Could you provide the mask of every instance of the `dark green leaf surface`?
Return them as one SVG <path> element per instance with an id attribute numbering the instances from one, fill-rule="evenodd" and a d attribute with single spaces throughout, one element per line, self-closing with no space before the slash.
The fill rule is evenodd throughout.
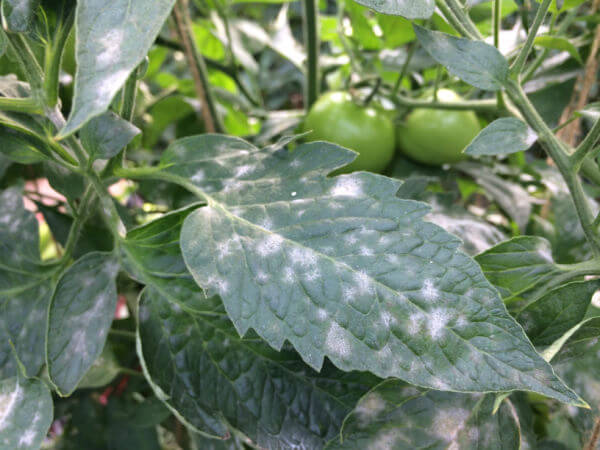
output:
<path id="1" fill-rule="evenodd" d="M 39 0 L 2 0 L 1 10 L 2 20 L 8 31 L 15 32 L 25 32 L 29 31 L 36 16 L 36 11 L 39 4 Z"/>
<path id="2" fill-rule="evenodd" d="M 583 321 L 572 328 L 568 334 L 567 339 L 562 342 L 560 350 L 553 361 L 559 362 L 568 361 L 584 355 L 594 355 L 600 341 L 600 317 L 593 317 Z"/>
<path id="3" fill-rule="evenodd" d="M 75 79 L 75 90 L 72 110 L 66 125 L 60 132 L 60 136 L 66 136 L 76 131 L 91 119 L 106 111 L 115 95 L 125 82 L 131 72 L 142 62 L 170 12 L 175 0 L 116 0 L 108 2 L 101 0 L 81 0 L 77 2 L 76 18 L 77 40 L 76 48 L 77 68 Z"/>
<path id="4" fill-rule="evenodd" d="M 535 45 L 545 48 L 559 50 L 568 52 L 575 60 L 581 64 L 583 64 L 581 57 L 577 48 L 568 38 L 557 36 L 543 35 L 545 36 L 537 36 L 534 41 Z"/>
<path id="5" fill-rule="evenodd" d="M 141 131 L 133 125 L 112 112 L 107 112 L 92 119 L 85 125 L 81 131 L 80 136 L 83 146 L 87 150 L 92 161 L 96 159 L 109 159 L 114 156 L 137 136 Z"/>
<path id="6" fill-rule="evenodd" d="M 508 77 L 508 62 L 496 48 L 484 42 L 455 37 L 444 33 L 428 30 L 415 24 L 414 29 L 420 43 L 434 59 L 447 68 L 449 72 L 470 84 L 483 90 L 496 91 L 502 88 Z"/>
<path id="7" fill-rule="evenodd" d="M 367 370 L 381 377 L 393 376 L 423 386 L 445 390 L 472 391 L 534 390 L 566 401 L 577 401 L 532 347 L 518 324 L 509 316 L 494 288 L 489 284 L 474 261 L 456 249 L 460 242 L 442 229 L 422 220 L 428 209 L 425 204 L 395 197 L 400 183 L 381 176 L 362 172 L 330 178 L 324 175 L 352 161 L 354 154 L 332 144 L 314 143 L 298 146 L 294 151 L 259 149 L 242 140 L 216 135 L 205 135 L 176 141 L 164 154 L 162 162 L 172 179 L 186 185 L 209 203 L 186 217 L 180 238 L 185 263 L 199 285 L 211 295 L 219 293 L 240 335 L 252 328 L 277 350 L 288 340 L 308 364 L 319 370 L 326 355 L 342 370 Z"/>
<path id="8" fill-rule="evenodd" d="M 64 272 L 57 285 L 49 308 L 47 340 L 47 362 L 50 379 L 62 395 L 70 394 L 101 353 L 114 315 L 117 299 L 115 280 L 119 267 L 116 258 L 108 253 L 93 252 L 87 254 L 78 260 Z"/>
<path id="9" fill-rule="evenodd" d="M 535 345 L 546 346 L 551 344 L 562 336 L 567 331 L 582 321 L 586 314 L 593 294 L 600 286 L 600 280 L 590 280 L 590 281 L 570 283 L 553 290 L 528 305 L 518 313 L 517 319 L 523 326 L 527 334 Z"/>
<path id="10" fill-rule="evenodd" d="M 378 12 L 385 14 L 401 16 L 410 19 L 425 19 L 431 17 L 435 8 L 435 4 L 434 0 L 357 0 L 357 2 Z"/>
<path id="11" fill-rule="evenodd" d="M 208 299 L 200 292 L 182 302 L 176 298 L 178 282 L 173 281 L 168 296 L 161 295 L 156 289 L 146 288 L 141 295 L 139 308 L 138 349 L 147 375 L 153 384 L 157 395 L 198 431 L 223 438 L 228 435 L 227 423 L 247 435 L 260 446 L 266 448 L 317 448 L 337 433 L 345 416 L 366 387 L 358 382 L 360 378 L 340 372 L 329 366 L 319 374 L 307 367 L 293 351 L 276 352 L 258 339 L 241 339 L 224 312 L 221 303 L 216 298 Z"/>
<path id="12" fill-rule="evenodd" d="M 476 261 L 481 265 L 485 275 L 492 284 L 496 286 L 505 301 L 520 298 L 526 292 L 557 280 L 566 272 L 553 261 L 551 245 L 546 239 L 536 236 L 520 236 L 499 244 L 476 257 Z"/>
<path id="13" fill-rule="evenodd" d="M 2 257 L 0 261 L 0 378 L 14 376 L 16 372 L 13 355 L 9 345 L 10 339 L 15 346 L 19 357 L 24 365 L 29 376 L 36 376 L 44 361 L 44 332 L 47 308 L 52 291 L 52 274 L 55 269 L 51 266 L 42 266 L 40 259 L 38 224 L 34 214 L 24 209 L 21 188 L 13 187 L 0 193 L 0 253 Z"/>
<path id="14" fill-rule="evenodd" d="M 0 448 L 14 450 L 36 450 L 40 448 L 52 421 L 53 415 L 52 397 L 49 390 L 43 382 L 37 379 L 26 379 L 20 376 L 6 379 L 0 381 Z"/>
<path id="15" fill-rule="evenodd" d="M 502 118 L 494 121 L 479 133 L 479 134 L 464 151 L 467 154 L 472 156 L 491 155 L 506 155 L 529 149 L 534 144 L 537 139 L 537 135 L 525 123 L 518 119 L 514 118 Z"/>
<path id="16" fill-rule="evenodd" d="M 337 439 L 331 442 L 327 448 L 334 449 L 483 449 L 505 449 L 510 450 L 519 448 L 520 435 L 519 426 L 509 406 L 504 402 L 496 414 L 492 414 L 494 397 L 490 395 L 472 395 L 418 390 L 395 381 L 386 381 L 364 396 L 350 415 L 346 418 L 341 434 L 341 442 Z"/>

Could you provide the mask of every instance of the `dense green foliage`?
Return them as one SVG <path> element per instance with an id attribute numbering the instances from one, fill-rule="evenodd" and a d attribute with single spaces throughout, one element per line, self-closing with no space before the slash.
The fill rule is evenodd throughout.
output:
<path id="1" fill-rule="evenodd" d="M 600 433 L 600 301 L 600 168 L 597 162 L 600 121 L 597 85 L 599 31 L 597 2 L 572 1 L 348 0 L 255 1 L 239 0 L 0 0 L 0 449 L 226 449 L 261 448 L 443 449 L 598 448 Z"/>

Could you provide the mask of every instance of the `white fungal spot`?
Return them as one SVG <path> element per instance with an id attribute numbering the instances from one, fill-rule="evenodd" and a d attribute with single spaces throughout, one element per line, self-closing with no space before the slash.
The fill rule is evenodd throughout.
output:
<path id="1" fill-rule="evenodd" d="M 236 177 L 241 177 L 251 173 L 257 169 L 254 165 L 243 165 L 236 168 L 234 173 Z"/>
<path id="2" fill-rule="evenodd" d="M 35 438 L 35 433 L 33 430 L 29 429 L 20 437 L 19 442 L 19 446 L 24 447 L 22 446 L 29 447 L 32 445 Z"/>
<path id="3" fill-rule="evenodd" d="M 316 263 L 317 259 L 316 255 L 310 249 L 306 248 L 299 247 L 295 247 L 289 252 L 289 256 L 293 263 L 304 267 L 313 265 Z"/>
<path id="4" fill-rule="evenodd" d="M 437 339 L 441 337 L 444 333 L 444 329 L 451 317 L 447 310 L 443 308 L 435 308 L 430 314 L 427 323 L 428 329 L 430 334 L 433 339 Z"/>
<path id="5" fill-rule="evenodd" d="M 327 317 L 327 312 L 326 310 L 322 308 L 318 308 L 317 313 L 317 318 L 322 321 L 324 321 Z"/>
<path id="6" fill-rule="evenodd" d="M 427 300 L 430 301 L 437 299 L 439 297 L 439 293 L 438 289 L 434 286 L 433 281 L 429 279 L 426 279 L 423 284 L 421 291 L 422 296 Z"/>
<path id="7" fill-rule="evenodd" d="M 387 311 L 382 311 L 380 315 L 381 322 L 385 325 L 384 326 L 389 328 L 390 324 L 394 322 L 395 320 L 393 316 Z"/>
<path id="8" fill-rule="evenodd" d="M 462 408 L 450 408 L 446 409 L 438 409 L 438 410 L 434 419 L 431 430 L 440 438 L 448 442 L 454 441 L 464 426 L 469 416 L 469 411 Z"/>
<path id="9" fill-rule="evenodd" d="M 259 254 L 264 257 L 275 253 L 281 251 L 282 246 L 284 239 L 279 235 L 271 234 L 257 244 L 256 249 Z"/>
<path id="10" fill-rule="evenodd" d="M 263 271 L 258 271 L 256 275 L 256 279 L 261 282 L 263 283 L 269 280 L 269 275 Z"/>
<path id="11" fill-rule="evenodd" d="M 365 256 L 372 256 L 374 255 L 374 251 L 371 249 L 365 246 L 361 246 L 359 251 L 360 255 Z"/>
<path id="12" fill-rule="evenodd" d="M 335 185 L 331 190 L 331 194 L 334 196 L 353 197 L 358 197 L 363 194 L 362 185 L 360 180 L 353 176 L 339 176 Z"/>
<path id="13" fill-rule="evenodd" d="M 100 66 L 106 67 L 117 62 L 121 55 L 121 50 L 124 38 L 124 30 L 122 29 L 114 28 L 108 32 L 97 42 L 102 46 L 102 50 L 96 55 L 96 63 Z"/>
<path id="14" fill-rule="evenodd" d="M 353 245 L 358 242 L 358 238 L 356 236 L 352 235 L 349 235 L 344 238 L 344 240 L 345 242 L 350 245 Z"/>
<path id="15" fill-rule="evenodd" d="M 193 176 L 190 178 L 192 182 L 197 183 L 199 183 L 203 181 L 205 177 L 205 173 L 203 169 L 199 169 L 199 170 L 195 172 Z"/>
<path id="16" fill-rule="evenodd" d="M 554 263 L 553 258 L 551 250 L 548 246 L 541 243 L 536 249 L 539 255 L 546 261 L 550 263 Z"/>
<path id="17" fill-rule="evenodd" d="M 373 288 L 372 281 L 368 274 L 364 271 L 359 271 L 354 273 L 354 280 L 356 283 L 359 293 L 365 294 L 369 294 L 373 292 Z"/>
<path id="18" fill-rule="evenodd" d="M 289 284 L 290 284 L 294 281 L 295 275 L 294 271 L 289 267 L 285 267 L 283 271 L 283 281 Z"/>
<path id="19" fill-rule="evenodd" d="M 395 448 L 396 441 L 400 438 L 401 434 L 399 430 L 395 429 L 387 430 L 378 433 L 374 440 L 368 445 L 367 450 L 389 450 Z"/>
<path id="20" fill-rule="evenodd" d="M 410 335 L 415 335 L 421 331 L 423 319 L 424 319 L 424 315 L 422 313 L 418 312 L 410 315 L 408 321 L 408 325 L 407 330 Z"/>
<path id="21" fill-rule="evenodd" d="M 332 353 L 339 356 L 344 357 L 349 356 L 351 349 L 350 344 L 346 335 L 346 331 L 336 323 L 332 322 L 328 331 L 325 344 L 328 350 Z"/>
<path id="22" fill-rule="evenodd" d="M 373 422 L 381 412 L 385 409 L 386 403 L 384 399 L 376 392 L 368 393 L 363 399 L 356 408 L 355 410 L 360 426 L 363 427 Z"/>
<path id="23" fill-rule="evenodd" d="M 297 193 L 296 191 L 293 191 L 291 194 L 292 197 L 296 197 Z"/>

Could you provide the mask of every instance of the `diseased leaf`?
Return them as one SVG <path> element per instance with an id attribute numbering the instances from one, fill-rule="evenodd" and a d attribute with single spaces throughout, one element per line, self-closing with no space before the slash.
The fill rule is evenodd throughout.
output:
<path id="1" fill-rule="evenodd" d="M 553 375 L 552 370 L 534 350 L 521 329 L 507 313 L 494 288 L 487 281 L 474 261 L 456 249 L 460 242 L 440 228 L 422 220 L 428 209 L 424 203 L 396 198 L 399 182 L 366 172 L 328 178 L 324 175 L 352 161 L 354 153 L 324 142 L 301 145 L 292 151 L 267 149 L 260 150 L 240 139 L 216 135 L 204 135 L 176 141 L 162 156 L 165 177 L 186 185 L 209 204 L 194 211 L 184 221 L 180 240 L 184 259 L 196 282 L 211 295 L 218 293 L 241 336 L 251 328 L 278 350 L 287 339 L 309 365 L 319 370 L 325 355 L 343 370 L 367 370 L 381 377 L 394 376 L 418 385 L 461 391 L 533 390 L 566 401 L 577 403 L 576 397 Z"/>
<path id="2" fill-rule="evenodd" d="M 320 374 L 305 366 L 295 352 L 288 349 L 278 353 L 256 338 L 241 339 L 225 314 L 219 299 L 206 299 L 200 290 L 182 303 L 176 298 L 177 282 L 172 281 L 170 292 L 163 295 L 156 289 L 148 287 L 141 293 L 138 321 L 138 350 L 147 376 L 153 385 L 156 394 L 196 430 L 213 436 L 226 437 L 228 432 L 227 424 L 249 436 L 261 448 L 320 448 L 326 441 L 336 435 L 344 417 L 368 386 L 361 385 L 359 376 L 344 374 L 329 365 Z"/>
<path id="3" fill-rule="evenodd" d="M 49 390 L 43 382 L 37 379 L 26 379 L 20 376 L 5 379 L 0 382 L 0 447 L 4 449 L 19 450 L 36 450 L 40 448 L 51 424 L 53 416 L 53 410 L 52 397 Z"/>
<path id="4" fill-rule="evenodd" d="M 581 322 L 585 316 L 594 292 L 600 288 L 600 280 L 591 280 L 589 281 L 568 283 L 547 293 L 535 301 L 528 304 L 518 312 L 516 318 L 523 326 L 527 334 L 535 345 L 546 346 L 551 344 L 558 339 L 571 328 Z"/>
<path id="5" fill-rule="evenodd" d="M 492 413 L 494 401 L 493 395 L 473 395 L 428 391 L 421 391 L 391 379 L 384 382 L 363 397 L 354 410 L 345 420 L 339 439 L 331 441 L 327 449 L 461 449 L 511 449 L 519 448 L 520 434 L 518 422 L 509 405 L 504 401 L 496 415 Z"/>
<path id="6" fill-rule="evenodd" d="M 402 16 L 408 19 L 426 19 L 432 16 L 435 9 L 435 4 L 434 0 L 355 0 L 359 3 L 383 14 Z"/>
<path id="7" fill-rule="evenodd" d="M 39 0 L 2 0 L 1 9 L 2 21 L 8 31 L 18 33 L 30 31 L 33 22 L 36 16 L 36 11 L 39 4 Z"/>
<path id="8" fill-rule="evenodd" d="M 83 146 L 87 150 L 92 161 L 96 159 L 109 159 L 118 154 L 120 150 L 130 143 L 133 138 L 138 135 L 141 131 L 133 125 L 120 117 L 114 113 L 109 111 L 101 115 L 90 120 L 81 130 L 80 136 Z"/>
<path id="9" fill-rule="evenodd" d="M 513 118 L 501 118 L 496 120 L 482 130 L 479 134 L 463 152 L 472 156 L 490 155 L 506 155 L 529 149 L 534 144 L 537 139 L 535 132 L 519 119 Z"/>
<path id="10" fill-rule="evenodd" d="M 589 120 L 595 121 L 600 119 L 600 102 L 595 102 L 589 104 L 582 110 L 576 112 L 577 115 L 584 117 Z"/>
<path id="11" fill-rule="evenodd" d="M 57 285 L 51 301 L 48 316 L 48 327 L 46 348 L 49 377 L 61 395 L 68 395 L 73 392 L 79 382 L 101 353 L 113 318 L 117 300 L 115 281 L 119 266 L 115 257 L 108 253 L 93 252 L 87 254 L 78 260 L 64 272 Z"/>
<path id="12" fill-rule="evenodd" d="M 484 42 L 455 37 L 444 33 L 429 30 L 414 24 L 415 32 L 420 43 L 435 60 L 447 68 L 449 72 L 470 84 L 483 90 L 496 91 L 502 88 L 503 84 L 507 81 L 509 68 L 506 60 L 496 48 Z"/>
<path id="13" fill-rule="evenodd" d="M 80 128 L 91 119 L 105 112 L 108 108 L 113 98 L 126 81 L 130 73 L 142 62 L 170 12 L 175 0 L 157 0 L 149 2 L 145 0 L 115 0 L 108 3 L 103 0 L 81 0 L 77 2 L 76 17 L 76 28 L 77 32 L 76 47 L 77 70 L 75 76 L 75 89 L 72 109 L 66 125 L 59 133 L 60 137 L 68 136 Z"/>
<path id="14" fill-rule="evenodd" d="M 15 345 L 18 357 L 25 367 L 27 375 L 34 376 L 38 373 L 44 362 L 44 334 L 47 310 L 53 286 L 51 278 L 57 267 L 50 265 L 42 265 L 40 258 L 38 224 L 34 214 L 26 210 L 23 205 L 21 187 L 13 187 L 0 192 L 0 253 L 2 257 L 0 263 L 0 378 L 6 378 L 16 375 L 17 371 L 9 341 Z"/>
<path id="15" fill-rule="evenodd" d="M 193 281 L 185 266 L 178 244 L 182 221 L 199 206 L 193 206 L 173 212 L 129 232 L 123 246 L 124 264 L 135 277 L 148 285 L 141 297 L 139 312 L 139 358 L 145 362 L 146 374 L 158 395 L 173 409 L 197 430 L 222 437 L 228 433 L 228 426 L 222 419 L 268 448 L 275 448 L 285 442 L 311 448 L 318 447 L 338 430 L 344 415 L 351 409 L 355 401 L 377 380 L 367 375 L 346 375 L 330 367 L 320 375 L 303 365 L 296 353 L 287 350 L 280 355 L 258 339 L 241 339 L 228 319 L 219 300 L 207 298 Z M 211 386 L 210 395 L 206 389 L 207 382 Z M 254 383 L 260 383 L 262 388 L 254 388 Z M 176 340 L 181 342 L 173 347 Z"/>

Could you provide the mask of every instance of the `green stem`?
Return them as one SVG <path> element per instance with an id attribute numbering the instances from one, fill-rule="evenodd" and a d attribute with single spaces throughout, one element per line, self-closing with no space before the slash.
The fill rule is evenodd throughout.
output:
<path id="1" fill-rule="evenodd" d="M 475 39 L 482 40 L 483 37 L 465 10 L 463 5 L 457 0 L 444 0 L 450 9 L 456 17 L 463 25 L 466 29 Z"/>
<path id="2" fill-rule="evenodd" d="M 534 44 L 534 41 L 553 0 L 543 0 L 542 4 L 538 8 L 534 21 L 530 29 L 525 43 L 512 66 L 511 69 L 512 74 L 518 75 L 522 72 L 530 52 Z"/>
<path id="3" fill-rule="evenodd" d="M 470 39 L 476 39 L 476 35 L 473 35 L 472 33 L 455 14 L 449 7 L 445 1 L 446 0 L 436 0 L 436 4 L 442 12 L 445 18 L 456 31 L 461 35 Z"/>
<path id="4" fill-rule="evenodd" d="M 119 114 L 120 112 L 121 117 L 128 121 L 132 121 L 134 115 L 136 98 L 137 94 L 137 69 L 130 74 L 122 91 L 122 95 L 120 109 Z"/>
<path id="5" fill-rule="evenodd" d="M 363 103 L 363 106 L 367 107 L 371 102 L 379 90 L 381 86 L 382 80 L 378 77 L 376 81 L 375 85 L 371 91 L 365 99 Z"/>
<path id="6" fill-rule="evenodd" d="M 63 264 L 67 264 L 78 240 L 79 236 L 87 215 L 87 213 L 90 207 L 90 202 L 93 196 L 93 190 L 90 184 L 84 194 L 79 206 L 75 212 L 74 219 L 69 232 L 64 248 L 64 252 L 62 258 Z"/>
<path id="7" fill-rule="evenodd" d="M 571 161 L 576 170 L 579 170 L 582 164 L 586 157 L 593 149 L 597 142 L 600 138 L 600 119 L 596 120 L 596 121 L 587 135 L 571 156 Z"/>
<path id="8" fill-rule="evenodd" d="M 303 0 L 303 30 L 307 56 L 306 80 L 305 95 L 305 107 L 308 111 L 317 99 L 319 94 L 319 47 L 318 24 L 318 17 L 317 0 Z"/>
<path id="9" fill-rule="evenodd" d="M 189 15 L 188 0 L 179 0 L 174 7 L 173 12 L 177 29 L 183 43 L 184 48 L 184 52 L 190 64 L 190 70 L 193 77 L 197 95 L 202 103 L 202 113 L 205 126 L 207 131 L 220 133 L 224 132 L 224 128 L 220 120 L 217 110 L 216 104 L 210 86 L 205 62 L 203 57 L 198 50 L 196 44 L 191 28 L 191 21 Z"/>
<path id="10" fill-rule="evenodd" d="M 436 71 L 436 76 L 434 84 L 434 88 L 433 93 L 432 102 L 438 102 L 438 92 L 441 79 L 443 71 L 443 66 L 439 65 L 438 64 Z"/>
<path id="11" fill-rule="evenodd" d="M 60 22 L 57 28 L 55 39 L 45 48 L 44 77 L 44 89 L 46 106 L 52 108 L 57 105 L 59 96 L 59 78 L 61 61 L 65 45 L 74 21 L 74 12 L 67 16 L 65 20 Z"/>
<path id="12" fill-rule="evenodd" d="M 498 108 L 495 99 L 483 100 L 468 100 L 453 102 L 433 102 L 429 100 L 425 100 L 413 99 L 398 93 L 393 99 L 397 105 L 413 108 L 422 108 L 448 110 L 470 110 L 484 112 L 498 112 Z"/>
<path id="13" fill-rule="evenodd" d="M 500 37 L 502 9 L 502 0 L 495 0 L 493 8 L 493 24 L 494 42 L 494 46 L 498 49 L 500 42 Z"/>
<path id="14" fill-rule="evenodd" d="M 398 92 L 402 82 L 408 71 L 409 66 L 412 59 L 416 51 L 417 47 L 416 43 L 412 43 L 407 53 L 405 61 L 403 65 L 400 73 L 394 85 L 392 92 L 392 96 L 396 96 Z"/>
<path id="15" fill-rule="evenodd" d="M 16 59 L 32 89 L 33 97 L 37 98 L 41 98 L 43 93 L 43 72 L 34 54 L 23 35 L 17 34 L 5 33 L 12 56 Z"/>
<path id="16" fill-rule="evenodd" d="M 21 98 L 16 98 L 0 97 L 0 111 L 5 111 L 22 113 L 31 114 L 39 114 L 43 112 L 42 108 L 40 107 L 38 102 L 35 98 L 31 97 Z"/>
<path id="17" fill-rule="evenodd" d="M 538 134 L 538 139 L 540 143 L 555 163 L 567 185 L 576 208 L 577 213 L 586 237 L 590 243 L 596 255 L 600 255 L 600 239 L 593 226 L 594 218 L 590 206 L 583 189 L 582 183 L 576 173 L 569 157 L 562 144 L 551 131 L 529 100 L 519 84 L 511 79 L 506 85 L 506 91 L 532 129 Z"/>

